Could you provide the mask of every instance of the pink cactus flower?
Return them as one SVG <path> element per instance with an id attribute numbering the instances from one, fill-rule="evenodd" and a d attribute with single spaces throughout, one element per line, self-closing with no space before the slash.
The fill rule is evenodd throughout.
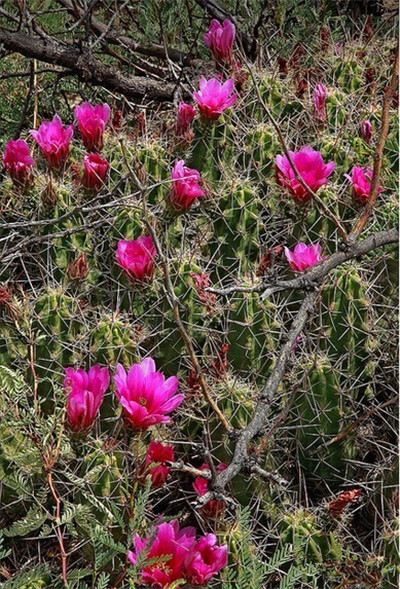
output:
<path id="1" fill-rule="evenodd" d="M 67 414 L 70 427 L 73 431 L 78 432 L 87 430 L 93 423 L 95 419 L 103 400 L 104 395 L 110 383 L 110 378 L 108 368 L 102 368 L 98 363 L 90 368 L 88 372 L 82 369 L 75 370 L 71 367 L 65 368 L 66 376 L 64 380 L 64 387 L 65 391 L 68 395 L 67 404 Z"/>
<path id="2" fill-rule="evenodd" d="M 173 208 L 178 211 L 187 211 L 197 198 L 205 196 L 206 192 L 199 185 L 201 179 L 200 174 L 197 170 L 186 167 L 184 160 L 176 160 L 171 175 L 173 181 L 169 199 Z"/>
<path id="3" fill-rule="evenodd" d="M 118 264 L 126 273 L 131 280 L 135 282 L 141 282 L 152 277 L 154 270 L 154 261 L 156 254 L 156 249 L 153 241 L 150 236 L 141 236 L 136 240 L 127 241 L 125 240 L 120 240 L 117 245 L 116 258 Z"/>
<path id="4" fill-rule="evenodd" d="M 325 122 L 327 117 L 326 106 L 326 99 L 327 91 L 325 85 L 319 82 L 314 88 L 313 97 L 316 119 L 322 122 Z"/>
<path id="5" fill-rule="evenodd" d="M 213 54 L 216 61 L 230 65 L 232 61 L 232 52 L 235 35 L 235 26 L 230 20 L 224 20 L 222 25 L 216 20 L 212 20 L 209 29 L 208 33 L 205 34 L 203 38 L 204 42 Z"/>
<path id="6" fill-rule="evenodd" d="M 335 162 L 330 162 L 325 165 L 321 153 L 308 146 L 303 146 L 297 153 L 288 151 L 301 177 L 304 181 L 314 192 L 327 183 L 328 178 L 332 173 L 335 168 Z M 298 181 L 287 157 L 280 155 L 276 155 L 277 179 L 280 185 L 288 189 L 294 200 L 300 204 L 308 202 L 312 197 L 302 185 Z"/>
<path id="7" fill-rule="evenodd" d="M 185 560 L 191 553 L 196 543 L 196 533 L 194 527 L 185 527 L 181 529 L 177 520 L 173 520 L 168 523 L 162 523 L 156 526 L 154 531 L 149 537 L 142 540 L 139 535 L 135 535 L 133 539 L 134 550 L 128 552 L 128 559 L 132 564 L 137 565 L 143 557 L 141 554 L 144 550 L 146 560 L 141 567 L 141 583 L 150 585 L 152 587 L 158 587 L 162 588 L 167 587 L 175 581 L 186 578 L 185 565 Z M 153 561 L 158 558 L 161 562 L 146 566 L 146 561 Z"/>
<path id="8" fill-rule="evenodd" d="M 150 475 L 152 482 L 152 487 L 157 488 L 163 486 L 167 479 L 170 469 L 165 463 L 174 461 L 174 453 L 172 445 L 164 445 L 159 442 L 151 441 L 148 448 L 145 460 L 145 472 Z"/>
<path id="9" fill-rule="evenodd" d="M 83 158 L 83 167 L 84 171 L 82 179 L 82 183 L 85 188 L 92 190 L 99 190 L 103 186 L 109 166 L 109 163 L 98 154 L 94 153 L 90 153 Z"/>
<path id="10" fill-rule="evenodd" d="M 206 504 L 201 508 L 201 512 L 203 516 L 209 519 L 214 519 L 220 516 L 223 512 L 225 508 L 225 503 L 223 500 L 219 500 L 213 499 Z M 209 491 L 209 480 L 202 477 L 196 477 L 193 484 L 193 488 L 199 498 L 203 496 Z M 227 465 L 223 463 L 220 463 L 217 468 L 217 472 L 221 472 L 227 468 Z M 210 468 L 208 464 L 204 463 L 200 468 L 200 470 L 209 470 Z"/>
<path id="11" fill-rule="evenodd" d="M 308 246 L 304 243 L 300 243 L 295 246 L 293 253 L 285 246 L 285 255 L 292 270 L 297 272 L 301 272 L 323 260 L 321 254 L 322 250 L 320 244 L 312 244 Z"/>
<path id="12" fill-rule="evenodd" d="M 366 204 L 369 199 L 370 194 L 371 190 L 371 184 L 373 173 L 373 171 L 369 168 L 364 169 L 364 168 L 358 166 L 354 166 L 351 171 L 351 175 L 345 173 L 344 176 L 352 183 L 352 192 L 354 200 L 361 204 Z M 378 189 L 378 193 L 384 192 L 383 189 L 379 184 Z"/>
<path id="13" fill-rule="evenodd" d="M 59 170 L 69 157 L 69 146 L 73 136 L 74 130 L 73 124 L 64 128 L 61 120 L 59 116 L 55 115 L 51 121 L 44 121 L 40 126 L 38 130 L 31 130 L 30 133 L 41 149 L 45 157 L 49 167 Z"/>
<path id="14" fill-rule="evenodd" d="M 170 422 L 169 414 L 181 404 L 184 398 L 184 394 L 176 394 L 178 387 L 178 378 L 173 376 L 165 380 L 164 374 L 156 371 L 154 359 L 148 358 L 139 363 L 132 366 L 127 374 L 122 365 L 118 364 L 114 379 L 116 384 L 116 394 L 123 407 L 127 421 L 135 428 L 144 430 L 155 424 Z"/>
<path id="15" fill-rule="evenodd" d="M 227 565 L 228 559 L 228 552 L 226 544 L 221 546 L 217 544 L 217 537 L 210 533 L 205 536 L 200 538 L 192 549 L 186 559 L 186 577 L 192 586 L 203 586 L 222 569 Z"/>
<path id="16" fill-rule="evenodd" d="M 31 175 L 31 167 L 35 164 L 35 160 L 30 155 L 29 145 L 23 140 L 11 140 L 7 142 L 3 156 L 3 163 L 15 185 L 24 185 L 28 183 Z"/>
<path id="17" fill-rule="evenodd" d="M 111 110 L 107 103 L 95 105 L 94 106 L 87 102 L 84 103 L 75 107 L 74 114 L 77 121 L 84 145 L 88 151 L 93 151 L 100 152 L 103 146 L 103 134 L 109 119 Z"/>
<path id="18" fill-rule="evenodd" d="M 189 129 L 189 127 L 193 120 L 196 114 L 195 108 L 191 105 L 184 102 L 180 102 L 178 106 L 178 112 L 177 116 L 176 129 L 175 131 L 177 136 L 185 136 Z"/>
<path id="19" fill-rule="evenodd" d="M 371 123 L 369 120 L 365 120 L 361 125 L 361 135 L 364 141 L 369 145 L 371 144 L 373 133 L 373 128 Z"/>
<path id="20" fill-rule="evenodd" d="M 237 93 L 233 94 L 234 90 L 234 80 L 230 79 L 221 84 L 218 79 L 214 78 L 207 80 L 202 76 L 199 86 L 199 91 L 193 93 L 193 97 L 196 102 L 203 117 L 209 121 L 213 121 L 217 120 L 223 111 L 233 105 L 237 98 Z"/>

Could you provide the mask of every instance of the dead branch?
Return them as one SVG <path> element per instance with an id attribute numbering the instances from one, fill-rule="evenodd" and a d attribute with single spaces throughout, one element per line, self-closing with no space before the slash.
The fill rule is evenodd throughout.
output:
<path id="1" fill-rule="evenodd" d="M 150 57 L 155 57 L 163 60 L 167 59 L 184 64 L 190 64 L 190 56 L 179 50 L 172 48 L 166 49 L 164 45 L 153 44 L 144 46 L 136 42 L 130 37 L 119 33 L 89 13 L 89 24 L 94 33 L 108 43 L 124 47 L 134 52 Z M 86 18 L 86 14 L 85 10 L 69 0 L 58 0 L 59 4 L 66 8 L 69 13 L 77 19 L 74 25 L 77 25 L 83 17 Z"/>
<path id="2" fill-rule="evenodd" d="M 145 77 L 134 76 L 129 77 L 119 72 L 116 68 L 106 65 L 88 52 L 78 50 L 72 45 L 65 46 L 53 41 L 47 41 L 18 32 L 13 32 L 0 27 L 0 43 L 8 50 L 17 52 L 26 57 L 35 58 L 41 61 L 66 68 L 76 73 L 77 77 L 82 81 L 95 86 L 101 86 L 110 90 L 119 92 L 129 98 L 136 100 L 172 101 L 177 89 L 175 84 L 165 81 L 160 81 Z"/>
<path id="3" fill-rule="evenodd" d="M 382 163 L 383 153 L 389 129 L 389 115 L 390 107 L 394 93 L 398 87 L 399 69 L 399 48 L 397 47 L 395 60 L 392 77 L 389 86 L 385 89 L 385 93 L 383 101 L 382 114 L 382 120 L 380 133 L 374 157 L 374 162 L 373 173 L 369 198 L 354 228 L 349 236 L 348 241 L 354 241 L 360 235 L 370 216 L 374 207 L 379 194 L 379 180 Z"/>
<path id="4" fill-rule="evenodd" d="M 395 228 L 372 235 L 360 243 L 349 246 L 346 251 L 337 252 L 305 274 L 296 279 L 284 283 L 285 288 L 302 288 L 306 290 L 313 286 L 313 290 L 306 294 L 299 310 L 292 323 L 290 330 L 280 351 L 274 368 L 261 393 L 251 422 L 235 435 L 235 448 L 233 458 L 227 469 L 217 474 L 215 482 L 211 484 L 212 490 L 198 500 L 203 505 L 214 497 L 218 498 L 224 496 L 224 492 L 229 482 L 239 473 L 254 470 L 252 459 L 248 454 L 248 447 L 251 441 L 261 432 L 265 425 L 268 417 L 271 404 L 278 388 L 284 377 L 293 346 L 298 336 L 302 331 L 314 308 L 320 293 L 320 288 L 315 289 L 315 285 L 334 268 L 345 261 L 364 254 L 375 249 L 398 241 L 398 232 Z"/>
<path id="5" fill-rule="evenodd" d="M 284 281 L 278 281 L 273 284 L 267 284 L 264 282 L 247 287 L 239 285 L 237 286 L 233 285 L 224 289 L 206 288 L 205 290 L 218 295 L 227 295 L 240 292 L 262 292 L 262 298 L 263 300 L 276 293 L 291 289 L 292 290 L 302 289 L 319 284 L 333 269 L 346 262 L 357 257 L 382 246 L 397 243 L 399 238 L 398 229 L 391 229 L 373 234 L 361 242 L 347 245 L 343 250 L 333 253 L 318 264 L 309 268 L 296 278 Z"/>

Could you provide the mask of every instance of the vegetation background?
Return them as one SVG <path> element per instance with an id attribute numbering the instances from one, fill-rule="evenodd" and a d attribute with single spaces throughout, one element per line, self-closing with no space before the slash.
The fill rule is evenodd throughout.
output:
<path id="1" fill-rule="evenodd" d="M 73 121 L 73 107 L 83 100 L 109 103 L 115 116 L 107 131 L 103 155 L 111 164 L 108 182 L 97 195 L 87 195 L 75 179 L 85 151 L 75 133 L 69 168 L 52 180 L 39 154 L 34 187 L 22 195 L 3 172 L 0 179 L 0 582 L 4 588 L 62 587 L 60 541 L 62 537 L 68 565 L 68 588 L 138 587 L 138 572 L 125 561 L 134 533 L 146 533 L 160 514 L 217 534 L 229 547 L 229 565 L 209 587 L 251 589 L 313 587 L 398 587 L 397 321 L 397 245 L 392 244 L 355 255 L 317 282 L 317 290 L 287 289 L 262 298 L 262 289 L 294 277 L 283 257 L 267 261 L 271 248 L 319 241 L 326 256 L 343 250 L 342 236 L 325 211 L 331 211 L 350 233 L 362 210 L 352 200 L 345 175 L 353 165 L 372 166 L 382 123 L 383 96 L 393 72 L 397 33 L 396 2 L 307 0 L 245 1 L 156 0 L 84 2 L 79 0 L 7 1 L 0 2 L 0 148 L 58 113 L 66 124 Z M 113 391 L 108 391 L 95 427 L 85 436 L 72 436 L 65 422 L 64 366 L 123 365 L 127 367 L 150 355 L 167 376 L 178 374 L 186 399 L 171 423 L 139 436 L 123 426 Z M 176 106 L 180 99 L 188 101 L 201 76 L 230 75 L 215 65 L 202 39 L 212 17 L 234 17 L 238 31 L 235 53 L 244 73 L 238 102 L 209 130 L 195 120 L 193 143 L 185 145 L 175 139 Z M 193 357 L 193 350 L 213 399 L 235 432 L 251 422 L 262 389 L 281 360 L 281 351 L 302 311 L 303 296 L 314 297 L 311 310 L 267 408 L 262 429 L 250 442 L 238 473 L 222 491 L 226 511 L 216 519 L 206 518 L 193 490 L 193 467 L 231 462 L 238 434 L 227 434 L 203 394 Z M 322 202 L 298 207 L 275 181 L 275 156 L 284 151 L 276 128 L 290 149 L 311 145 L 337 166 L 332 180 L 319 192 Z M 358 241 L 397 227 L 398 134 L 396 96 L 390 99 L 389 128 L 382 159 L 381 182 L 385 187 Z M 133 238 L 154 229 L 164 253 L 151 286 L 135 290 L 114 262 L 117 240 Z M 184 158 L 202 173 L 209 195 L 186 215 L 173 216 L 166 205 L 171 168 L 176 158 Z M 176 462 L 166 485 L 156 491 L 140 480 L 138 471 L 151 438 L 174 444 Z M 313 113 L 312 92 L 317 81 L 328 86 L 326 125 L 318 124 Z M 226 294 L 199 296 L 191 273 L 206 272 L 214 289 L 236 288 Z M 335 516 L 330 505 L 343 491 L 361 490 L 360 496 Z M 71 274 L 71 263 L 85 253 L 88 273 L 79 280 Z M 371 146 L 362 140 L 359 125 L 368 118 L 375 130 Z M 117 70 L 133 83 L 112 87 L 106 77 Z M 173 312 L 175 305 L 192 346 L 188 348 Z M 55 42 L 63 54 L 42 59 Z M 84 55 L 88 68 L 72 56 Z M 136 84 L 149 84 L 141 95 Z M 175 300 L 165 279 L 170 278 Z"/>

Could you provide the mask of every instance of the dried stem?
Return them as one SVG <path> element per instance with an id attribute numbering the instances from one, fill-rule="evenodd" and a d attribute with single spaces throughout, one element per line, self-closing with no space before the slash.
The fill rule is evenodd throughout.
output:
<path id="1" fill-rule="evenodd" d="M 297 180 L 306 191 L 311 195 L 322 211 L 324 215 L 334 223 L 343 239 L 347 240 L 347 233 L 340 220 L 335 216 L 324 202 L 308 185 L 303 179 L 298 170 L 291 156 L 282 133 L 277 122 L 271 113 L 268 107 L 265 103 L 262 97 L 251 67 L 247 63 L 249 72 L 253 82 L 253 85 L 259 101 L 275 130 L 277 134 L 283 150 L 291 166 Z"/>
<path id="2" fill-rule="evenodd" d="M 165 284 L 168 295 L 168 300 L 173 311 L 174 319 L 178 329 L 184 342 L 191 361 L 194 368 L 204 397 L 217 416 L 226 431 L 230 432 L 232 428 L 224 415 L 213 398 L 206 381 L 200 364 L 194 349 L 192 341 L 181 320 L 179 309 L 179 301 L 176 297 L 171 279 L 168 262 L 163 252 L 155 230 L 150 222 L 146 217 L 145 222 L 152 236 L 159 258 L 161 266 L 163 270 Z"/>
<path id="3" fill-rule="evenodd" d="M 369 198 L 354 228 L 347 239 L 349 243 L 354 242 L 361 233 L 371 214 L 379 194 L 379 184 L 380 172 L 382 164 L 383 153 L 389 129 L 389 119 L 390 107 L 393 96 L 398 87 L 399 67 L 399 48 L 397 47 L 395 60 L 392 77 L 389 86 L 385 89 L 385 93 L 383 101 L 381 125 L 380 133 L 374 157 L 374 162 L 373 173 Z"/>
<path id="4" fill-rule="evenodd" d="M 64 545 L 63 536 L 60 526 L 61 516 L 61 500 L 54 486 L 51 467 L 52 466 L 48 465 L 46 479 L 49 487 L 54 499 L 56 506 L 56 512 L 55 516 L 56 520 L 56 532 L 59 544 L 62 564 L 62 579 L 64 586 L 68 587 L 67 574 L 67 556 Z"/>
<path id="5" fill-rule="evenodd" d="M 235 450 L 232 460 L 227 469 L 217 475 L 215 482 L 212 486 L 213 490 L 217 497 L 224 494 L 225 489 L 230 480 L 231 480 L 245 468 L 249 468 L 249 458 L 247 450 L 248 446 L 252 439 L 258 435 L 265 425 L 271 404 L 278 388 L 284 376 L 293 345 L 296 339 L 303 329 L 306 322 L 314 307 L 316 301 L 319 295 L 319 291 L 317 290 L 306 295 L 298 312 L 293 322 L 285 342 L 280 351 L 276 364 L 261 393 L 260 398 L 255 409 L 253 418 L 249 424 L 239 432 L 236 441 Z M 200 498 L 200 503 L 205 504 L 212 498 L 209 493 Z"/>
<path id="6" fill-rule="evenodd" d="M 273 294 L 287 290 L 296 290 L 317 284 L 335 268 L 348 261 L 385 245 L 393 244 L 398 242 L 399 237 L 397 228 L 374 233 L 362 242 L 349 244 L 341 251 L 336 252 L 327 257 L 323 261 L 316 265 L 311 267 L 294 279 L 283 281 L 278 281 L 273 284 L 269 284 L 262 283 L 247 287 L 238 285 L 238 286 L 233 285 L 224 289 L 207 288 L 205 290 L 218 295 L 227 295 L 239 292 L 262 292 L 262 299 L 267 298 Z"/>

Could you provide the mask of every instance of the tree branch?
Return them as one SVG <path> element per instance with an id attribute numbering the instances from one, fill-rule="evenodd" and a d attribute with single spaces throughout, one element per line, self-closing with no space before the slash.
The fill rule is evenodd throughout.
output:
<path id="1" fill-rule="evenodd" d="M 236 443 L 233 458 L 226 470 L 218 473 L 210 491 L 198 500 L 200 506 L 205 504 L 213 498 L 224 498 L 226 486 L 237 474 L 243 471 L 257 472 L 254 468 L 254 457 L 248 455 L 248 447 L 250 443 L 263 429 L 267 421 L 270 406 L 281 382 L 284 377 L 293 346 L 297 338 L 303 330 L 308 319 L 313 310 L 320 293 L 320 287 L 306 294 L 278 356 L 275 366 L 262 391 L 255 409 L 253 418 L 247 426 L 237 432 L 235 438 Z M 334 254 L 307 273 L 292 281 L 286 281 L 284 288 L 307 288 L 325 276 L 339 264 L 377 248 L 398 241 L 398 231 L 393 229 L 372 235 L 361 243 L 350 245 L 345 251 Z"/>
<path id="2" fill-rule="evenodd" d="M 348 238 L 349 243 L 355 241 L 362 231 L 368 220 L 372 212 L 379 193 L 379 180 L 384 149 L 389 129 L 389 116 L 390 106 L 394 93 L 398 89 L 399 66 L 399 48 L 397 45 L 395 60 L 392 77 L 389 86 L 385 89 L 385 93 L 383 101 L 382 114 L 382 120 L 380 133 L 374 157 L 374 162 L 373 173 L 369 198 L 354 228 Z"/>
<path id="3" fill-rule="evenodd" d="M 160 81 L 138 76 L 128 77 L 121 73 L 113 67 L 106 65 L 89 53 L 81 52 L 72 46 L 66 47 L 54 41 L 47 41 L 18 32 L 13 32 L 0 27 L 0 42 L 6 49 L 17 52 L 26 57 L 35 58 L 41 61 L 64 67 L 74 72 L 81 81 L 106 88 L 112 91 L 119 92 L 129 98 L 137 100 L 144 99 L 159 101 L 173 101 L 176 90 L 176 85 L 165 81 Z"/>
<path id="4" fill-rule="evenodd" d="M 293 345 L 297 337 L 301 333 L 319 295 L 319 290 L 307 294 L 304 299 L 300 308 L 293 322 L 285 343 L 282 347 L 275 366 L 262 391 L 254 413 L 254 417 L 248 425 L 239 432 L 236 442 L 234 454 L 232 460 L 227 469 L 218 474 L 215 482 L 213 486 L 213 491 L 218 499 L 218 494 L 223 494 L 228 483 L 244 468 L 249 467 L 249 457 L 247 451 L 248 446 L 250 442 L 263 428 L 267 419 L 268 410 L 279 385 L 283 378 Z"/>
<path id="5" fill-rule="evenodd" d="M 263 282 L 249 287 L 233 285 L 224 289 L 206 288 L 205 290 L 218 295 L 227 295 L 239 292 L 263 292 L 262 299 L 268 298 L 272 294 L 286 290 L 297 290 L 318 284 L 325 277 L 335 268 L 343 263 L 382 246 L 397 243 L 399 238 L 398 229 L 391 229 L 373 234 L 361 242 L 349 244 L 341 251 L 336 252 L 327 257 L 323 261 L 316 265 L 311 267 L 294 279 L 283 281 L 279 281 L 274 284 L 268 285 Z"/>
<path id="6" fill-rule="evenodd" d="M 134 52 L 150 57 L 154 57 L 165 60 L 166 59 L 181 63 L 190 64 L 190 56 L 183 52 L 174 48 L 170 48 L 166 51 L 165 46 L 154 44 L 148 46 L 144 46 L 136 42 L 130 37 L 126 35 L 120 34 L 96 18 L 89 14 L 89 22 L 90 26 L 95 33 L 109 43 L 124 47 Z M 73 16 L 81 20 L 85 15 L 85 10 L 77 6 L 69 0 L 58 0 L 58 3 L 62 5 Z"/>

